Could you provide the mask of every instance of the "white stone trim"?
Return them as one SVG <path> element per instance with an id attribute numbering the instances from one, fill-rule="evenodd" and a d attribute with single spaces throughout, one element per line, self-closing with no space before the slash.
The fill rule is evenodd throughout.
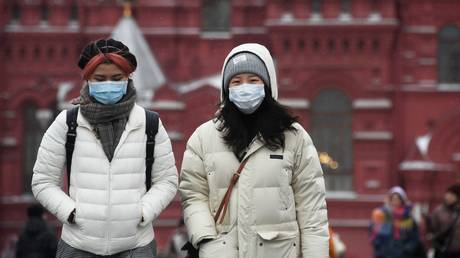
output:
<path id="1" fill-rule="evenodd" d="M 352 105 L 354 109 L 388 109 L 392 108 L 393 105 L 391 100 L 384 98 L 380 98 L 382 99 L 357 99 L 353 101 Z"/>
<path id="2" fill-rule="evenodd" d="M 452 166 L 448 164 L 443 164 L 435 163 L 431 161 L 419 160 L 407 160 L 402 162 L 401 162 L 399 166 L 399 169 L 403 171 L 414 171 L 412 170 L 419 171 L 452 171 Z"/>
<path id="3" fill-rule="evenodd" d="M 343 227 L 362 228 L 368 228 L 370 223 L 370 220 L 368 219 L 329 219 L 329 222 L 332 227 Z"/>
<path id="4" fill-rule="evenodd" d="M 460 83 L 441 83 L 437 85 L 439 86 L 438 87 L 439 91 L 446 91 L 451 92 L 449 91 L 456 92 L 460 92 Z"/>
<path id="5" fill-rule="evenodd" d="M 419 58 L 418 60 L 418 64 L 420 65 L 429 66 L 433 66 L 437 64 L 437 60 L 436 58 L 428 57 L 422 57 L 424 58 Z"/>
<path id="6" fill-rule="evenodd" d="M 0 142 L 2 147 L 13 147 L 17 146 L 18 142 L 17 144 L 17 139 L 13 137 L 9 136 L 5 136 L 7 137 L 3 137 Z"/>
<path id="7" fill-rule="evenodd" d="M 89 27 L 85 27 L 83 31 L 84 33 L 93 34 L 108 34 L 112 33 L 114 26 L 87 26 Z"/>
<path id="8" fill-rule="evenodd" d="M 421 79 L 423 80 L 419 80 L 419 85 L 423 86 L 427 86 L 429 87 L 437 84 L 437 81 L 436 80 L 428 79 Z"/>
<path id="9" fill-rule="evenodd" d="M 326 194 L 326 198 L 332 201 L 351 201 L 349 200 L 356 202 L 381 202 L 384 198 L 386 194 L 358 194 L 352 191 L 327 191 Z"/>
<path id="10" fill-rule="evenodd" d="M 347 200 L 354 200 L 357 198 L 357 194 L 353 191 L 326 191 L 326 198 L 328 199 Z"/>
<path id="11" fill-rule="evenodd" d="M 154 100 L 153 103 L 142 103 L 140 102 L 136 103 L 143 107 L 146 108 L 154 110 L 184 110 L 186 106 L 187 105 L 183 102 L 179 101 L 167 100 Z M 76 106 L 68 102 L 63 102 L 58 104 L 59 111 L 60 110 L 68 109 L 74 107 Z"/>
<path id="12" fill-rule="evenodd" d="M 414 81 L 412 80 L 414 80 L 412 75 L 408 74 L 406 74 L 403 76 L 403 81 L 406 83 L 410 83 Z"/>
<path id="13" fill-rule="evenodd" d="M 53 113 L 51 109 L 45 108 L 40 108 L 36 110 L 35 117 L 38 122 L 39 126 L 44 129 L 50 124 L 51 120 L 53 117 Z"/>
<path id="14" fill-rule="evenodd" d="M 180 5 L 177 2 L 179 1 L 163 0 L 157 0 L 153 1 L 143 1 L 141 6 L 139 7 L 172 7 Z M 187 5 L 186 3 L 190 1 L 180 1 L 182 7 L 183 5 L 187 6 Z M 194 5 L 188 5 L 189 6 L 196 6 Z"/>
<path id="15" fill-rule="evenodd" d="M 262 7 L 266 5 L 267 0 L 251 0 L 247 1 L 231 1 L 233 2 L 232 5 L 235 6 L 249 7 L 254 6 Z"/>
<path id="16" fill-rule="evenodd" d="M 210 86 L 216 89 L 216 90 L 220 90 L 221 85 L 222 81 L 222 78 L 220 73 L 219 73 L 212 75 L 201 78 L 188 82 L 174 85 L 174 87 L 179 93 L 186 94 L 186 93 L 191 92 L 200 88 L 204 86 Z"/>
<path id="17" fill-rule="evenodd" d="M 414 84 L 404 84 L 402 85 L 402 89 L 403 91 L 407 91 L 418 92 L 416 91 L 425 92 L 460 92 L 460 83 L 437 83 L 436 81 L 430 80 L 424 80 Z"/>
<path id="18" fill-rule="evenodd" d="M 428 34 L 434 34 L 437 32 L 437 28 L 435 26 L 425 25 L 416 25 L 414 26 L 407 26 L 404 28 L 404 32 L 409 33 Z"/>
<path id="19" fill-rule="evenodd" d="M 398 20 L 394 18 L 384 18 L 378 21 L 374 21 L 367 19 L 357 19 L 355 18 L 347 22 L 344 22 L 338 19 L 324 19 L 317 15 L 313 15 L 308 19 L 298 19 L 294 18 L 288 22 L 284 19 L 280 18 L 276 19 L 267 19 L 265 23 L 266 26 L 343 26 L 358 25 L 365 26 L 386 25 L 390 25 L 394 26 L 399 24 Z"/>
<path id="20" fill-rule="evenodd" d="M 58 109 L 62 111 L 63 110 L 69 109 L 73 107 L 75 107 L 75 105 L 74 105 L 69 102 L 61 102 L 63 103 L 58 103 Z"/>
<path id="21" fill-rule="evenodd" d="M 199 35 L 201 32 L 201 28 L 197 27 L 140 27 L 140 29 L 144 35 Z M 91 26 L 85 28 L 84 33 L 93 34 L 110 34 L 113 30 L 113 26 Z"/>
<path id="22" fill-rule="evenodd" d="M 406 50 L 402 52 L 402 56 L 407 59 L 411 59 L 415 57 L 415 51 L 411 50 Z"/>
<path id="23" fill-rule="evenodd" d="M 3 204 L 11 204 L 30 203 L 35 203 L 36 201 L 36 200 L 32 194 L 24 194 L 22 195 L 3 196 L 0 197 L 0 203 Z"/>
<path id="24" fill-rule="evenodd" d="M 16 116 L 16 111 L 12 110 L 5 110 L 4 113 L 4 117 L 10 119 L 15 118 Z"/>
<path id="25" fill-rule="evenodd" d="M 148 108 L 155 110 L 183 110 L 186 108 L 186 104 L 184 102 L 171 100 L 154 100 L 149 106 L 148 104 Z"/>
<path id="26" fill-rule="evenodd" d="M 314 12 L 316 13 L 312 13 L 309 19 L 309 21 L 311 21 L 313 23 L 321 22 L 323 19 L 321 13 L 320 13 Z"/>
<path id="27" fill-rule="evenodd" d="M 201 38 L 204 39 L 229 39 L 233 36 L 232 35 L 229 31 L 202 31 L 200 35 Z"/>
<path id="28" fill-rule="evenodd" d="M 171 141 L 178 141 L 183 140 L 184 137 L 182 133 L 178 131 L 172 130 L 167 132 L 169 137 Z"/>
<path id="29" fill-rule="evenodd" d="M 283 98 L 278 100 L 281 104 L 289 107 L 295 109 L 307 109 L 310 107 L 310 103 L 309 101 L 305 99 L 287 98 Z"/>
<path id="30" fill-rule="evenodd" d="M 76 33 L 80 32 L 79 27 L 78 25 L 66 26 L 53 26 L 40 24 L 36 25 L 31 25 L 9 24 L 4 27 L 4 32 L 11 33 Z"/>
<path id="31" fill-rule="evenodd" d="M 382 16 L 379 11 L 374 11 L 369 14 L 368 19 L 370 22 L 377 23 L 381 21 L 382 20 Z"/>
<path id="32" fill-rule="evenodd" d="M 452 160 L 458 162 L 460 161 L 460 152 L 456 152 L 458 153 L 453 153 L 452 156 Z"/>
<path id="33" fill-rule="evenodd" d="M 376 179 L 369 179 L 364 182 L 365 187 L 368 189 L 378 189 L 381 185 L 381 181 Z"/>
<path id="34" fill-rule="evenodd" d="M 346 22 L 347 23 L 352 21 L 353 19 L 352 15 L 348 12 L 343 12 L 339 14 L 338 19 L 339 20 L 342 22 Z"/>
<path id="35" fill-rule="evenodd" d="M 177 27 L 179 28 L 173 27 L 142 27 L 140 28 L 144 35 L 174 35 L 178 34 L 183 35 L 197 35 L 200 33 L 201 29 L 197 27 Z"/>
<path id="36" fill-rule="evenodd" d="M 392 132 L 386 131 L 357 131 L 353 133 L 353 139 L 358 140 L 391 140 L 393 139 L 393 135 Z"/>
<path id="37" fill-rule="evenodd" d="M 238 35 L 247 34 L 264 34 L 268 32 L 267 28 L 263 27 L 232 27 L 231 29 L 231 33 L 234 34 Z"/>
<path id="38" fill-rule="evenodd" d="M 285 24 L 289 24 L 295 21 L 295 18 L 293 13 L 289 11 L 285 11 L 287 12 L 282 13 L 279 19 L 280 22 Z"/>
<path id="39" fill-rule="evenodd" d="M 437 91 L 436 85 L 430 85 L 412 84 L 404 84 L 402 87 L 403 91 Z"/>

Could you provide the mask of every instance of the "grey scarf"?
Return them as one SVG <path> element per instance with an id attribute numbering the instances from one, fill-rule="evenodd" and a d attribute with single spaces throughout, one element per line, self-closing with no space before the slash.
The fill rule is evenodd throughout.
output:
<path id="1" fill-rule="evenodd" d="M 130 112 L 134 105 L 136 98 L 136 91 L 131 80 L 129 80 L 127 92 L 120 102 L 112 105 L 105 105 L 97 102 L 89 96 L 89 89 L 88 85 L 85 85 L 80 92 L 80 97 L 72 102 L 74 104 L 80 104 L 81 113 L 93 127 L 96 135 L 100 141 L 104 151 L 109 161 L 111 161 L 122 134 L 125 128 Z"/>

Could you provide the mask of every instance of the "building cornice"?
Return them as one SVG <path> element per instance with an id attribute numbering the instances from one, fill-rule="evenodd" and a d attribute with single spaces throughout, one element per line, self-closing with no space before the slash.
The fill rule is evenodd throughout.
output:
<path id="1" fill-rule="evenodd" d="M 437 171 L 441 172 L 446 171 L 446 172 L 453 171 L 452 165 L 448 164 L 444 164 L 436 163 L 432 161 L 420 160 L 405 160 L 399 164 L 399 169 L 402 171 L 412 171 L 416 172 L 419 171 Z"/>
<path id="2" fill-rule="evenodd" d="M 385 141 L 392 140 L 393 138 L 393 133 L 388 131 L 357 131 L 353 132 L 353 139 L 356 140 L 381 140 Z"/>
<path id="3" fill-rule="evenodd" d="M 353 101 L 352 105 L 354 109 L 391 109 L 393 105 L 391 100 L 383 98 L 381 99 L 357 99 Z"/>
<path id="4" fill-rule="evenodd" d="M 296 27 L 303 26 L 310 26 L 314 27 L 333 26 L 343 27 L 354 26 L 395 26 L 399 24 L 398 20 L 394 18 L 384 18 L 380 20 L 375 21 L 368 19 L 351 19 L 345 22 L 340 19 L 311 19 L 313 18 L 307 19 L 290 18 L 288 19 L 279 18 L 277 19 L 267 19 L 265 23 L 266 26 L 292 26 Z"/>

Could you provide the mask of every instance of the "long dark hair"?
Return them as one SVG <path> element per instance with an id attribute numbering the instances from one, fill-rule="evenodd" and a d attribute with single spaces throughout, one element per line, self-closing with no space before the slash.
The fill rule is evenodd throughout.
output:
<path id="1" fill-rule="evenodd" d="M 284 142 L 285 138 L 284 133 L 287 130 L 296 130 L 292 125 L 298 119 L 290 114 L 287 109 L 271 97 L 270 91 L 265 87 L 267 93 L 262 103 L 254 113 L 247 115 L 239 111 L 237 107 L 228 98 L 228 94 L 224 92 L 224 99 L 221 104 L 221 108 L 215 118 L 221 122 L 219 129 L 223 134 L 223 138 L 225 142 L 232 150 L 239 159 L 243 158 L 244 154 L 243 152 L 257 135 L 265 144 L 265 146 L 271 150 L 276 150 L 279 148 L 284 148 Z"/>

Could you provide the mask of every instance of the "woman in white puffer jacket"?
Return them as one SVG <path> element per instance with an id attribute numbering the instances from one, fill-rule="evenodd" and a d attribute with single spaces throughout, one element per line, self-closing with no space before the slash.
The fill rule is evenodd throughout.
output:
<path id="1" fill-rule="evenodd" d="M 114 257 L 155 257 L 156 248 L 152 223 L 171 201 L 177 192 L 177 171 L 169 137 L 160 120 L 157 133 L 155 137 L 154 160 L 151 179 L 151 188 L 146 192 L 146 119 L 145 110 L 136 104 L 136 91 L 129 77 L 136 67 L 136 59 L 124 44 L 112 39 L 104 39 L 89 44 L 83 51 L 79 63 L 84 78 L 87 82 L 80 92 L 76 131 L 77 135 L 71 165 L 70 184 L 68 196 L 60 187 L 66 162 L 66 152 L 65 145 L 68 128 L 66 124 L 66 111 L 61 112 L 44 135 L 39 149 L 32 181 L 32 190 L 36 199 L 63 223 L 61 239 L 58 245 L 57 257 L 100 257 L 110 255 Z"/>
<path id="2" fill-rule="evenodd" d="M 221 106 L 215 119 L 202 124 L 193 134 L 188 141 L 182 164 L 179 190 L 181 195 L 185 222 L 188 229 L 190 241 L 194 248 L 199 248 L 199 258 L 292 258 L 296 257 L 311 258 L 328 258 L 328 226 L 323 175 L 316 150 L 309 135 L 277 101 L 278 94 L 274 64 L 269 52 L 264 46 L 257 44 L 243 44 L 233 49 L 226 58 L 222 71 L 222 83 Z M 215 222 L 214 218 L 230 183 L 231 178 L 243 161 L 246 163 L 230 196 L 228 209 L 222 222 Z"/>

